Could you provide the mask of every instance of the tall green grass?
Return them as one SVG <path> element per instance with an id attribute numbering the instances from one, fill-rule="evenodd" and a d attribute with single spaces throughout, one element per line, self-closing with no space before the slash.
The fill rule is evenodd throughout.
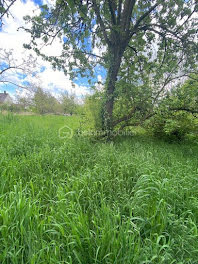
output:
<path id="1" fill-rule="evenodd" d="M 119 138 L 110 143 L 93 142 L 89 138 L 76 135 L 71 139 L 59 139 L 58 134 L 59 128 L 66 125 L 76 129 L 79 125 L 78 117 L 36 116 L 0 116 L 0 263 L 13 264 L 57 263 L 78 264 L 131 264 L 135 263 L 194 264 L 198 263 L 198 147 L 191 145 L 170 144 L 144 137 L 135 136 Z"/>

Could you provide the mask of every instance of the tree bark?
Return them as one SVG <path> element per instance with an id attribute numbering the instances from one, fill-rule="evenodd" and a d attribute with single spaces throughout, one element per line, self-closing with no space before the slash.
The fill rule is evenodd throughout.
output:
<path id="1" fill-rule="evenodd" d="M 110 49 L 110 58 L 110 62 L 109 69 L 107 74 L 106 91 L 105 101 L 103 117 L 103 128 L 108 134 L 112 132 L 113 126 L 113 113 L 115 94 L 115 87 L 119 70 L 120 68 L 122 57 L 125 49 L 119 46 L 115 46 L 111 48 Z"/>

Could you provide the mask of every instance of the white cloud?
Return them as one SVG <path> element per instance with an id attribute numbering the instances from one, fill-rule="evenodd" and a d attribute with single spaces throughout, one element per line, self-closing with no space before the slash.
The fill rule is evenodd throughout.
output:
<path id="1" fill-rule="evenodd" d="M 3 29 L 0 33 L 0 48 L 7 49 L 7 50 L 12 49 L 16 61 L 20 62 L 31 54 L 35 57 L 36 55 L 31 51 L 23 49 L 23 44 L 30 42 L 30 35 L 26 32 L 19 28 L 25 25 L 23 17 L 27 15 L 36 15 L 40 13 L 39 7 L 32 0 L 27 0 L 26 3 L 17 0 L 10 10 L 13 16 L 5 17 L 3 22 L 4 24 Z M 37 67 L 39 72 L 41 67 L 42 66 L 46 67 L 44 71 L 39 73 L 36 78 L 31 76 L 27 76 L 24 80 L 20 80 L 16 75 L 15 72 L 9 72 L 6 77 L 13 82 L 17 83 L 21 85 L 23 81 L 29 81 L 40 84 L 44 89 L 48 90 L 53 93 L 58 92 L 68 91 L 70 93 L 74 93 L 79 97 L 84 95 L 90 92 L 88 88 L 80 85 L 75 85 L 75 90 L 71 81 L 68 76 L 65 76 L 63 72 L 53 70 L 49 62 L 42 61 L 40 57 L 37 57 Z M 55 40 L 52 45 L 45 46 L 42 50 L 45 54 L 53 56 L 60 54 L 62 48 L 62 44 L 59 40 Z M 55 2 L 46 0 L 43 2 L 51 5 Z"/>

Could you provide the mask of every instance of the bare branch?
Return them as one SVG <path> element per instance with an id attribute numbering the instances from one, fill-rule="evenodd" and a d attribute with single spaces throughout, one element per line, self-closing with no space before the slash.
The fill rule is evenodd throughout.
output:
<path id="1" fill-rule="evenodd" d="M 20 88 L 29 90 L 27 86 L 23 86 L 15 83 L 11 81 L 6 80 L 4 81 L 5 80 L 0 80 L 0 84 L 1 83 L 7 84 L 5 83 L 11 84 Z"/>
<path id="2" fill-rule="evenodd" d="M 25 70 L 21 68 L 16 66 L 10 66 L 6 68 L 1 71 L 0 70 L 0 75 L 1 75 L 5 72 L 11 69 Z"/>

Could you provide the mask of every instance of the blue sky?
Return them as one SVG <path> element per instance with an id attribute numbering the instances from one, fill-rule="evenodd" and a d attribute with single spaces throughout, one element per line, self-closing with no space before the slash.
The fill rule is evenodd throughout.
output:
<path id="1" fill-rule="evenodd" d="M 72 83 L 68 76 L 64 76 L 63 72 L 54 71 L 49 63 L 45 61 L 42 61 L 40 57 L 37 60 L 37 64 L 34 71 L 37 73 L 36 77 L 28 74 L 23 74 L 19 71 L 11 71 L 7 72 L 5 76 L 0 76 L 0 81 L 4 78 L 6 80 L 22 85 L 32 82 L 43 87 L 45 89 L 50 91 L 51 93 L 56 94 L 66 91 L 70 93 L 74 93 L 78 96 L 81 97 L 91 92 L 87 79 L 79 77 L 73 81 L 75 84 L 75 89 Z M 30 38 L 29 34 L 21 30 L 17 29 L 23 25 L 24 25 L 23 17 L 26 15 L 32 15 L 34 10 L 34 15 L 40 13 L 39 5 L 46 4 L 48 0 L 33 0 L 25 0 L 21 1 L 17 1 L 12 7 L 11 11 L 14 18 L 10 17 L 5 17 L 3 29 L 0 32 L 0 48 L 6 49 L 8 50 L 12 49 L 13 53 L 14 61 L 19 64 L 21 63 L 22 59 L 27 59 L 27 58 L 31 52 L 23 49 L 23 44 L 28 42 Z M 57 51 L 61 51 L 62 44 L 57 40 L 50 46 L 44 47 L 44 52 L 49 55 L 59 55 Z M 19 94 L 23 95 L 24 91 L 19 89 L 15 86 L 11 84 L 4 84 L 0 82 L 0 91 L 6 90 L 12 95 Z M 91 81 L 104 81 L 106 75 L 104 69 L 99 66 L 95 68 L 96 76 L 97 77 Z M 4 62 L 0 60 L 0 69 L 5 66 Z M 96 49 L 96 53 L 100 56 L 100 51 Z M 35 53 L 31 55 L 35 57 Z"/>

